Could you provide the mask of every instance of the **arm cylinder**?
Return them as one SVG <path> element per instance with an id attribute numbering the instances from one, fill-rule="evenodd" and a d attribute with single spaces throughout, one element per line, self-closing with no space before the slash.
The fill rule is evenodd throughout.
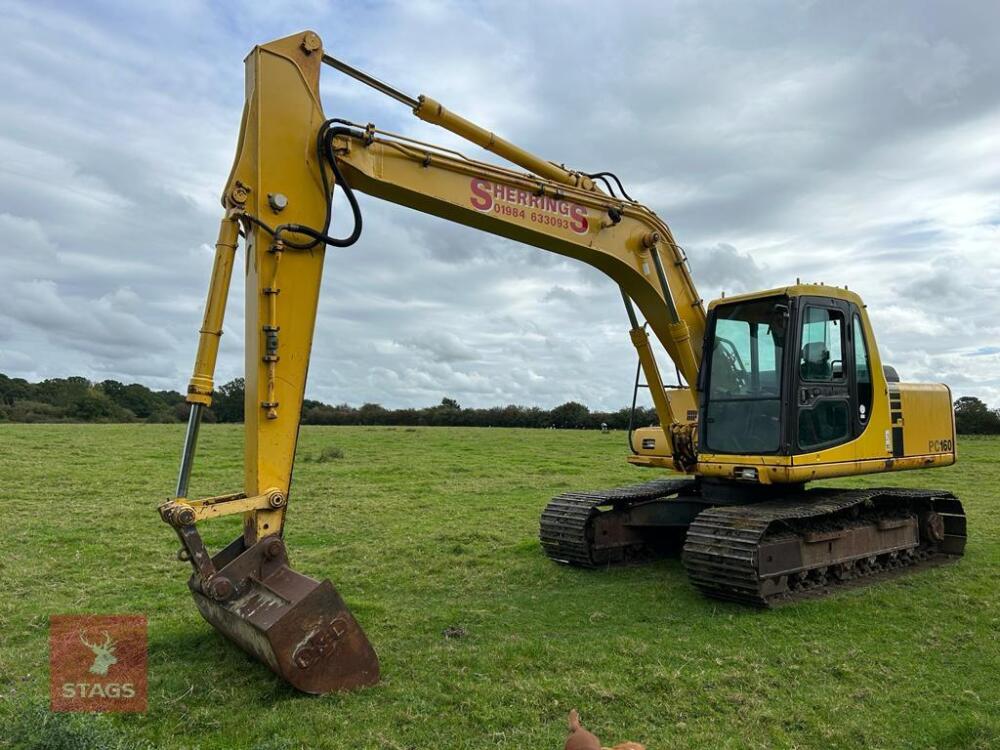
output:
<path id="1" fill-rule="evenodd" d="M 489 131 L 444 108 L 440 103 L 421 94 L 418 106 L 414 108 L 414 114 L 421 119 L 444 128 L 477 145 L 537 175 L 565 185 L 586 188 L 589 178 L 573 173 L 534 155 Z"/>
<path id="2" fill-rule="evenodd" d="M 537 175 L 562 184 L 593 190 L 593 182 L 588 177 L 571 172 L 538 157 L 443 107 L 439 102 L 421 94 L 417 100 L 368 74 L 324 52 L 322 62 L 394 99 L 411 107 L 415 115 L 421 119 L 444 128 Z"/>
<path id="3" fill-rule="evenodd" d="M 419 102 L 406 94 L 362 71 L 344 62 L 324 53 L 321 59 L 324 63 L 398 101 L 414 109 L 419 106 Z"/>

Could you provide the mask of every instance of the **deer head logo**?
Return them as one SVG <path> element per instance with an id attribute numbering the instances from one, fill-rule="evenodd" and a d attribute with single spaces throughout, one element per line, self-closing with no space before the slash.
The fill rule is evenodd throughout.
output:
<path id="1" fill-rule="evenodd" d="M 84 631 L 81 630 L 79 634 L 80 641 L 94 653 L 95 657 L 93 664 L 89 668 L 90 673 L 103 676 L 107 674 L 109 667 L 117 663 L 119 661 L 114 654 L 115 647 L 117 646 L 107 631 L 104 631 L 104 641 L 99 644 L 88 642 L 84 636 Z"/>

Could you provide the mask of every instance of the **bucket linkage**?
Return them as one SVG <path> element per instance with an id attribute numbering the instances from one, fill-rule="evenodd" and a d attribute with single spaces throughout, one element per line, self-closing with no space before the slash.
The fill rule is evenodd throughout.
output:
<path id="1" fill-rule="evenodd" d="M 379 682 L 378 657 L 353 615 L 329 580 L 318 581 L 291 569 L 283 539 L 275 534 L 248 545 L 242 535 L 213 557 L 208 554 L 194 524 L 201 509 L 211 508 L 215 516 L 226 505 L 236 506 L 229 512 L 243 512 L 248 497 L 237 495 L 200 501 L 172 500 L 160 506 L 160 516 L 176 530 L 183 546 L 179 557 L 190 561 L 195 569 L 188 584 L 201 615 L 226 637 L 271 668 L 279 676 L 303 692 L 317 694 L 358 688 Z"/>

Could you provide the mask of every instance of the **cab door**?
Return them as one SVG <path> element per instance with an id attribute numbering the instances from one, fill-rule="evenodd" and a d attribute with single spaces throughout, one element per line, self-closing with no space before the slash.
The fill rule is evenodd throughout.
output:
<path id="1" fill-rule="evenodd" d="M 849 306 L 845 302 L 831 298 L 803 297 L 798 300 L 798 327 L 797 346 L 791 352 L 793 377 L 795 381 L 793 417 L 789 432 L 794 439 L 795 453 L 809 453 L 838 445 L 852 440 L 856 433 L 854 370 L 852 338 L 847 331 L 852 324 Z"/>

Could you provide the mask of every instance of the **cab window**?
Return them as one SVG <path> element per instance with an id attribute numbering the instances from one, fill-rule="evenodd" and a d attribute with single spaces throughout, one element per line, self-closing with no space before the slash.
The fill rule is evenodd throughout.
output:
<path id="1" fill-rule="evenodd" d="M 867 348 L 862 324 L 859 316 L 856 313 L 853 317 L 853 340 L 856 382 L 858 398 L 858 419 L 862 425 L 867 423 L 872 405 L 873 393 L 873 388 Z"/>
<path id="2" fill-rule="evenodd" d="M 780 448 L 781 427 L 780 423 L 783 351 L 788 307 L 786 297 L 720 305 L 716 308 L 713 335 L 706 353 L 710 356 L 705 417 L 701 436 L 707 451 L 725 453 L 774 453 Z"/>
<path id="3" fill-rule="evenodd" d="M 799 367 L 801 380 L 828 382 L 843 381 L 845 377 L 843 355 L 844 318 L 842 312 L 830 309 L 811 306 L 806 308 L 803 318 Z"/>
<path id="4" fill-rule="evenodd" d="M 850 439 L 853 429 L 850 388 L 844 358 L 846 347 L 845 314 L 841 309 L 809 305 L 803 309 L 799 357 L 798 420 L 797 441 L 800 449 L 808 451 L 838 444 Z"/>

